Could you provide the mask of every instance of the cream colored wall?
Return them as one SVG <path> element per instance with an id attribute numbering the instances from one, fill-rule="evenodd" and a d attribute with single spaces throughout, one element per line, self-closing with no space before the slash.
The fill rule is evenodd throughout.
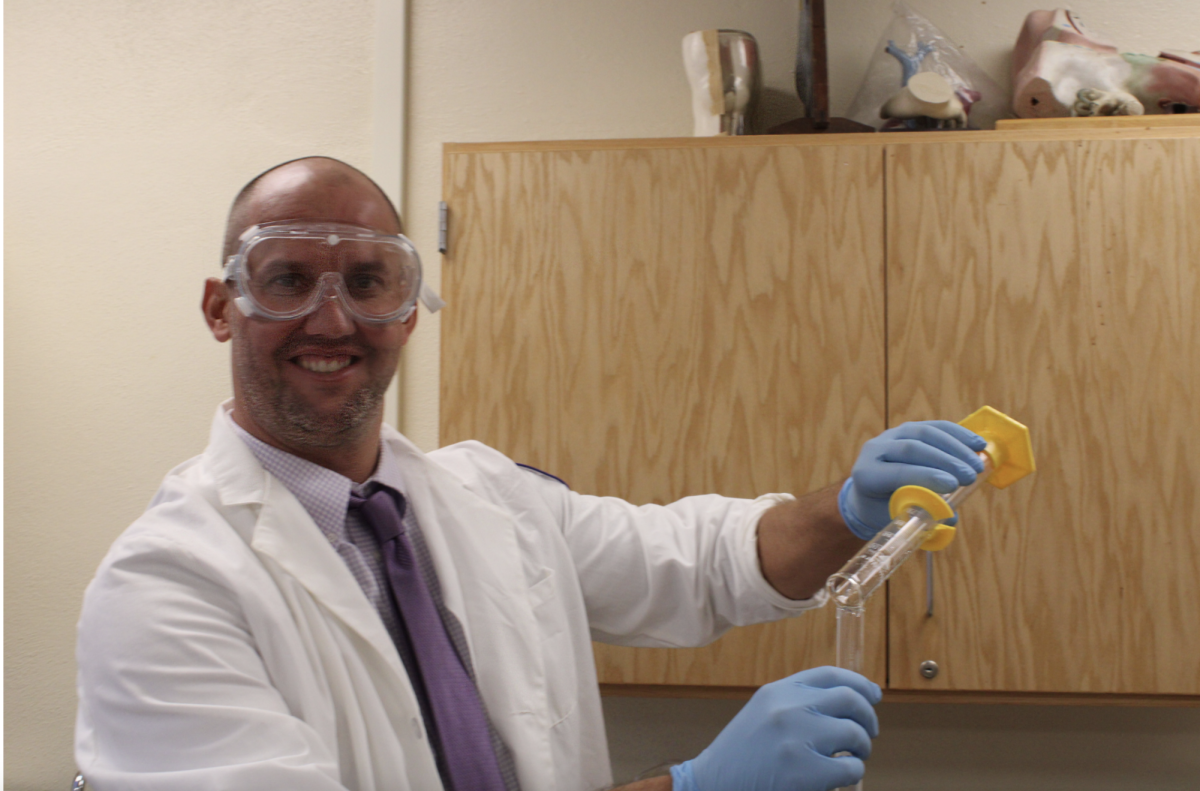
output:
<path id="1" fill-rule="evenodd" d="M 795 55 L 797 4 L 760 1 L 731 4 L 723 0 L 650 0 L 641 3 L 535 0 L 513 0 L 503 3 L 476 3 L 457 0 L 411 0 L 409 144 L 406 202 L 408 232 L 421 250 L 436 251 L 437 207 L 441 190 L 441 146 L 445 142 L 683 136 L 692 134 L 690 90 L 682 67 L 681 37 L 689 31 L 717 27 L 743 29 L 755 34 L 762 54 L 766 105 L 775 119 L 784 121 L 801 113 L 791 73 Z M 438 316 L 422 316 L 422 328 L 410 343 L 403 369 L 403 423 L 405 432 L 424 449 L 437 447 Z M 436 283 L 441 272 L 431 266 Z"/>
<path id="2" fill-rule="evenodd" d="M 206 3 L 130 3 L 113 0 L 8 1 L 5 6 L 6 173 L 5 278 L 5 595 L 5 789 L 65 789 L 72 771 L 74 625 L 83 588 L 109 543 L 143 508 L 165 470 L 202 449 L 213 408 L 228 394 L 227 351 L 209 338 L 197 310 L 201 280 L 216 270 L 223 212 L 235 189 L 260 169 L 292 156 L 324 152 L 366 167 L 388 143 L 372 137 L 379 118 L 372 0 L 216 0 Z M 440 193 L 440 143 L 448 141 L 688 135 L 690 109 L 678 41 L 688 30 L 720 26 L 748 29 L 759 39 L 775 118 L 789 118 L 798 108 L 790 93 L 796 3 L 648 0 L 644 2 L 412 0 L 406 207 L 410 228 L 437 282 L 435 207 Z M 915 0 L 916 5 L 968 49 L 986 69 L 1002 76 L 1009 43 L 1030 3 Z M 1162 0 L 1150 10 L 1114 0 L 1073 3 L 1134 48 L 1195 48 L 1200 12 L 1193 0 Z M 829 3 L 833 110 L 845 109 L 889 12 L 887 0 Z M 425 315 L 404 365 L 404 429 L 426 448 L 437 445 L 437 317 Z M 1029 722 L 1052 737 L 1065 727 L 1029 710 Z M 687 712 L 667 706 L 664 716 L 682 722 Z M 1182 765 L 1183 757 L 1170 753 L 1154 759 Z"/>
<path id="3" fill-rule="evenodd" d="M 11 0 L 5 4 L 6 180 L 5 287 L 5 789 L 66 789 L 73 774 L 74 626 L 83 589 L 110 542 L 141 512 L 166 470 L 203 449 L 214 406 L 229 395 L 228 350 L 210 339 L 198 309 L 202 280 L 218 271 L 223 213 L 236 190 L 255 172 L 287 158 L 321 151 L 363 164 L 372 154 L 373 1 L 309 0 L 130 3 L 119 0 Z"/>

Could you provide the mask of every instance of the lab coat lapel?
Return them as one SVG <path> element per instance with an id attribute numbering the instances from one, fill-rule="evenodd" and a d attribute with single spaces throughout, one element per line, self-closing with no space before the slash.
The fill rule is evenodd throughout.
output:
<path id="1" fill-rule="evenodd" d="M 279 481 L 268 475 L 262 507 L 251 544 L 255 551 L 271 558 L 290 575 L 303 585 L 318 602 L 370 644 L 392 670 L 407 678 L 395 648 L 382 622 L 348 568 L 303 507 Z"/>
<path id="2" fill-rule="evenodd" d="M 375 649 L 385 667 L 403 678 L 403 684 L 408 685 L 407 675 L 385 627 L 350 571 L 304 508 L 285 486 L 261 467 L 253 453 L 228 425 L 226 418 L 219 410 L 214 420 L 207 455 L 227 517 L 255 552 L 270 559 L 301 584 L 321 604 Z M 256 520 L 245 519 L 250 509 L 238 509 L 239 505 L 258 505 Z"/>
<path id="3" fill-rule="evenodd" d="M 462 623 L 472 658 L 479 690 L 492 722 L 517 759 L 518 775 L 523 788 L 548 788 L 553 783 L 553 760 L 549 739 L 548 704 L 540 637 L 523 573 L 513 517 L 469 491 L 457 478 L 428 458 L 399 433 L 385 427 L 385 439 L 391 443 L 405 483 L 406 493 L 434 560 L 445 604 Z"/>

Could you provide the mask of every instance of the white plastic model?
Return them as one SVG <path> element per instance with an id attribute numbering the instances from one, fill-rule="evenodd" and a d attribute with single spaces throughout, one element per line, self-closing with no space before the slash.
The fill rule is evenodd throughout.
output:
<path id="1" fill-rule="evenodd" d="M 884 104 L 880 111 L 880 118 L 912 119 L 924 117 L 942 121 L 947 128 L 967 128 L 967 116 L 963 105 L 948 80 L 935 72 L 920 72 L 913 75 L 902 89 Z"/>
<path id="2" fill-rule="evenodd" d="M 682 49 L 685 68 L 692 91 L 695 136 L 737 135 L 749 133 L 751 116 L 759 89 L 759 62 L 756 41 L 749 33 L 730 30 L 705 30 L 690 33 L 683 37 Z"/>

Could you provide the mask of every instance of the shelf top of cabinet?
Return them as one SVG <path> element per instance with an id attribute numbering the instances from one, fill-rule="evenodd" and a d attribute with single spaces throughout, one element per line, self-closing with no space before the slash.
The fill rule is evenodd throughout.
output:
<path id="1" fill-rule="evenodd" d="M 838 134 L 786 135 L 753 135 L 729 137 L 701 137 L 528 141 L 465 143 L 448 142 L 443 144 L 443 154 L 506 152 L 732 147 L 789 146 L 801 145 L 812 146 L 878 146 L 938 143 L 1076 141 L 1136 139 L 1200 138 L 1200 125 L 1178 125 L 1160 126 L 1149 122 L 1144 126 L 1112 128 L 1029 128 L 975 131 L 946 131 Z"/>

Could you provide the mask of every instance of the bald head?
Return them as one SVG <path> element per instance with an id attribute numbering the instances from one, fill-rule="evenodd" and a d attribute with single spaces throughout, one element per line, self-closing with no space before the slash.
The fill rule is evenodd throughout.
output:
<path id="1" fill-rule="evenodd" d="M 237 251 L 241 233 L 252 225 L 279 220 L 304 219 L 348 222 L 388 233 L 400 233 L 402 227 L 399 215 L 381 188 L 361 171 L 341 161 L 329 157 L 316 156 L 287 161 L 263 172 L 246 184 L 234 199 L 228 216 L 221 264 Z"/>

